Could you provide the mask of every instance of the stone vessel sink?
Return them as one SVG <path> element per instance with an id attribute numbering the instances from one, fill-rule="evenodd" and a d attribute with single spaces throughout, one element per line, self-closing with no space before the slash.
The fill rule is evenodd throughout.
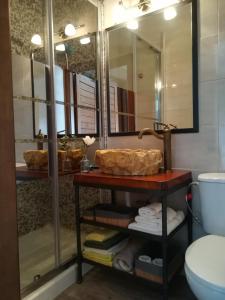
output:
<path id="1" fill-rule="evenodd" d="M 109 149 L 105 150 L 97 150 L 95 156 L 95 161 L 96 165 L 100 168 L 103 173 L 115 175 L 153 175 L 158 173 L 160 166 L 162 162 L 162 154 L 160 150 L 154 149 L 147 150 L 143 149 L 139 149 L 135 150 L 131 149 Z"/>
<path id="2" fill-rule="evenodd" d="M 24 152 L 24 159 L 26 163 L 28 169 L 35 170 L 47 170 L 48 168 L 48 151 L 46 150 L 29 150 Z M 73 170 L 75 169 L 79 169 L 81 160 L 83 155 L 83 153 L 81 149 L 70 149 L 72 150 L 64 151 L 62 150 L 58 150 L 58 162 L 59 170 L 64 170 L 65 166 L 65 162 L 67 162 L 66 167 Z"/>

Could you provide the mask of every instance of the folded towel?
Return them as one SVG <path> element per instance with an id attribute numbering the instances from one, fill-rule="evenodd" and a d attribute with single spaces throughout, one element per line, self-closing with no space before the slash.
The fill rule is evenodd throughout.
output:
<path id="1" fill-rule="evenodd" d="M 109 249 L 107 250 L 98 249 L 87 247 L 85 245 L 84 250 L 85 253 L 95 254 L 99 254 L 103 257 L 104 255 L 108 257 L 109 256 L 113 257 L 112 258 L 118 253 L 127 245 L 128 241 L 128 239 L 125 239 L 121 241 L 120 242 Z"/>
<path id="2" fill-rule="evenodd" d="M 86 241 L 89 241 L 87 240 L 102 242 L 107 240 L 113 237 L 119 233 L 118 231 L 106 229 L 104 228 L 98 228 L 93 232 L 88 234 L 85 238 Z"/>
<path id="3" fill-rule="evenodd" d="M 133 207 L 121 206 L 109 204 L 98 204 L 95 208 L 95 215 L 99 217 L 105 217 L 119 219 L 133 219 L 134 217 L 137 213 L 137 209 Z"/>
<path id="4" fill-rule="evenodd" d="M 162 235 L 162 223 L 161 225 L 156 227 L 154 223 L 154 226 L 153 224 L 149 225 L 150 224 L 140 223 L 135 222 L 130 224 L 129 224 L 128 228 L 131 229 L 140 231 L 152 234 L 158 235 Z M 167 234 L 169 234 L 183 221 L 185 217 L 183 212 L 182 211 L 178 211 L 176 217 L 170 222 L 168 222 L 167 227 Z"/>
<path id="5" fill-rule="evenodd" d="M 113 260 L 113 255 L 111 254 L 105 255 L 107 254 L 102 254 L 89 251 L 83 251 L 83 256 L 85 257 L 89 257 L 90 259 L 97 260 L 95 259 L 101 260 L 108 261 L 112 262 Z"/>
<path id="6" fill-rule="evenodd" d="M 140 216 L 154 216 L 159 213 L 161 212 L 162 208 L 162 204 L 158 202 L 154 202 L 156 203 L 153 203 L 144 207 L 139 208 L 138 212 Z"/>
<path id="7" fill-rule="evenodd" d="M 160 212 L 156 214 L 151 216 L 147 215 L 143 216 L 137 216 L 135 217 L 135 221 L 139 223 L 147 223 L 145 224 L 154 223 L 161 223 L 162 221 L 162 212 Z M 167 221 L 169 222 L 173 220 L 176 216 L 176 211 L 169 207 L 167 209 Z"/>
<path id="8" fill-rule="evenodd" d="M 97 256 L 90 255 L 89 253 L 83 253 L 83 257 L 87 259 L 91 260 L 104 265 L 112 267 L 113 263 L 112 264 L 112 260 L 102 259 Z"/>
<path id="9" fill-rule="evenodd" d="M 101 242 L 97 241 L 87 240 L 84 242 L 84 246 L 91 248 L 106 250 L 110 249 L 112 247 L 117 244 L 121 241 L 128 237 L 126 235 L 122 233 L 118 233 L 118 234 L 109 239 L 106 240 Z"/>
<path id="10" fill-rule="evenodd" d="M 117 269 L 127 272 L 132 272 L 132 271 L 134 267 L 134 259 L 137 252 L 143 247 L 144 241 L 130 239 L 125 248 L 118 254 L 114 257 L 113 262 L 113 266 Z"/>

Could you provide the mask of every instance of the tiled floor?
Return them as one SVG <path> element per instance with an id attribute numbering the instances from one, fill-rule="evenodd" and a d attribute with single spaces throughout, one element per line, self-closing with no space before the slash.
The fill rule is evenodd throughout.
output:
<path id="1" fill-rule="evenodd" d="M 122 275 L 124 274 L 115 275 L 115 273 L 105 270 L 96 268 L 88 273 L 84 278 L 83 283 L 79 285 L 75 284 L 66 290 L 63 294 L 56 298 L 56 300 L 161 300 L 162 298 L 159 290 L 153 289 L 144 283 L 138 281 L 133 278 Z M 174 300 L 196 300 L 196 299 L 191 292 L 187 284 L 184 276 L 179 276 L 171 283 L 171 287 L 169 295 L 169 299 Z"/>

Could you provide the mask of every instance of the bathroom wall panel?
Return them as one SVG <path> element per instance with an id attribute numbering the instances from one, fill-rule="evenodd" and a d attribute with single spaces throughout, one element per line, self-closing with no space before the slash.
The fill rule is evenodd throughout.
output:
<path id="1" fill-rule="evenodd" d="M 19 277 L 18 244 L 17 234 L 16 213 L 16 196 L 15 173 L 14 135 L 13 118 L 12 85 L 11 60 L 11 51 L 9 37 L 9 33 L 8 0 L 2 0 L 0 3 L 0 25 L 1 29 L 0 34 L 1 45 L 0 50 L 0 64 L 1 68 L 0 77 L 0 103 L 1 107 L 0 112 L 0 234 L 1 238 L 0 249 L 0 289 L 1 299 L 8 300 L 20 300 Z"/>

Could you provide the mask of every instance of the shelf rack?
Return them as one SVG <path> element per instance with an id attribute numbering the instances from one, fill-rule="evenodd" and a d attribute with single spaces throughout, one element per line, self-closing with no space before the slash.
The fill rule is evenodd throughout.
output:
<path id="1" fill-rule="evenodd" d="M 188 210 L 185 220 L 177 227 L 177 228 L 168 235 L 167 234 L 167 196 L 182 188 L 187 187 L 192 181 L 192 177 L 191 172 L 178 170 L 173 170 L 172 172 L 162 173 L 151 176 L 116 176 L 104 174 L 99 170 L 95 170 L 88 173 L 77 173 L 74 177 L 76 221 L 77 249 L 77 260 L 78 266 L 77 283 L 82 283 L 82 264 L 84 261 L 93 265 L 101 266 L 101 264 L 82 258 L 81 235 L 80 229 L 81 223 L 114 229 L 119 231 L 142 237 L 154 241 L 161 243 L 163 260 L 163 268 L 162 272 L 163 278 L 163 283 L 161 286 L 163 293 L 163 299 L 168 300 L 168 289 L 169 285 L 168 274 L 168 243 L 179 230 L 186 224 L 188 229 L 188 244 L 192 243 L 192 218 Z M 162 236 L 159 236 L 125 228 L 94 221 L 86 220 L 80 216 L 80 205 L 79 192 L 80 186 L 84 186 L 93 187 L 112 190 L 112 203 L 115 203 L 115 191 L 117 190 L 131 192 L 153 194 L 158 197 L 162 204 Z M 105 266 L 103 267 L 110 268 Z"/>

